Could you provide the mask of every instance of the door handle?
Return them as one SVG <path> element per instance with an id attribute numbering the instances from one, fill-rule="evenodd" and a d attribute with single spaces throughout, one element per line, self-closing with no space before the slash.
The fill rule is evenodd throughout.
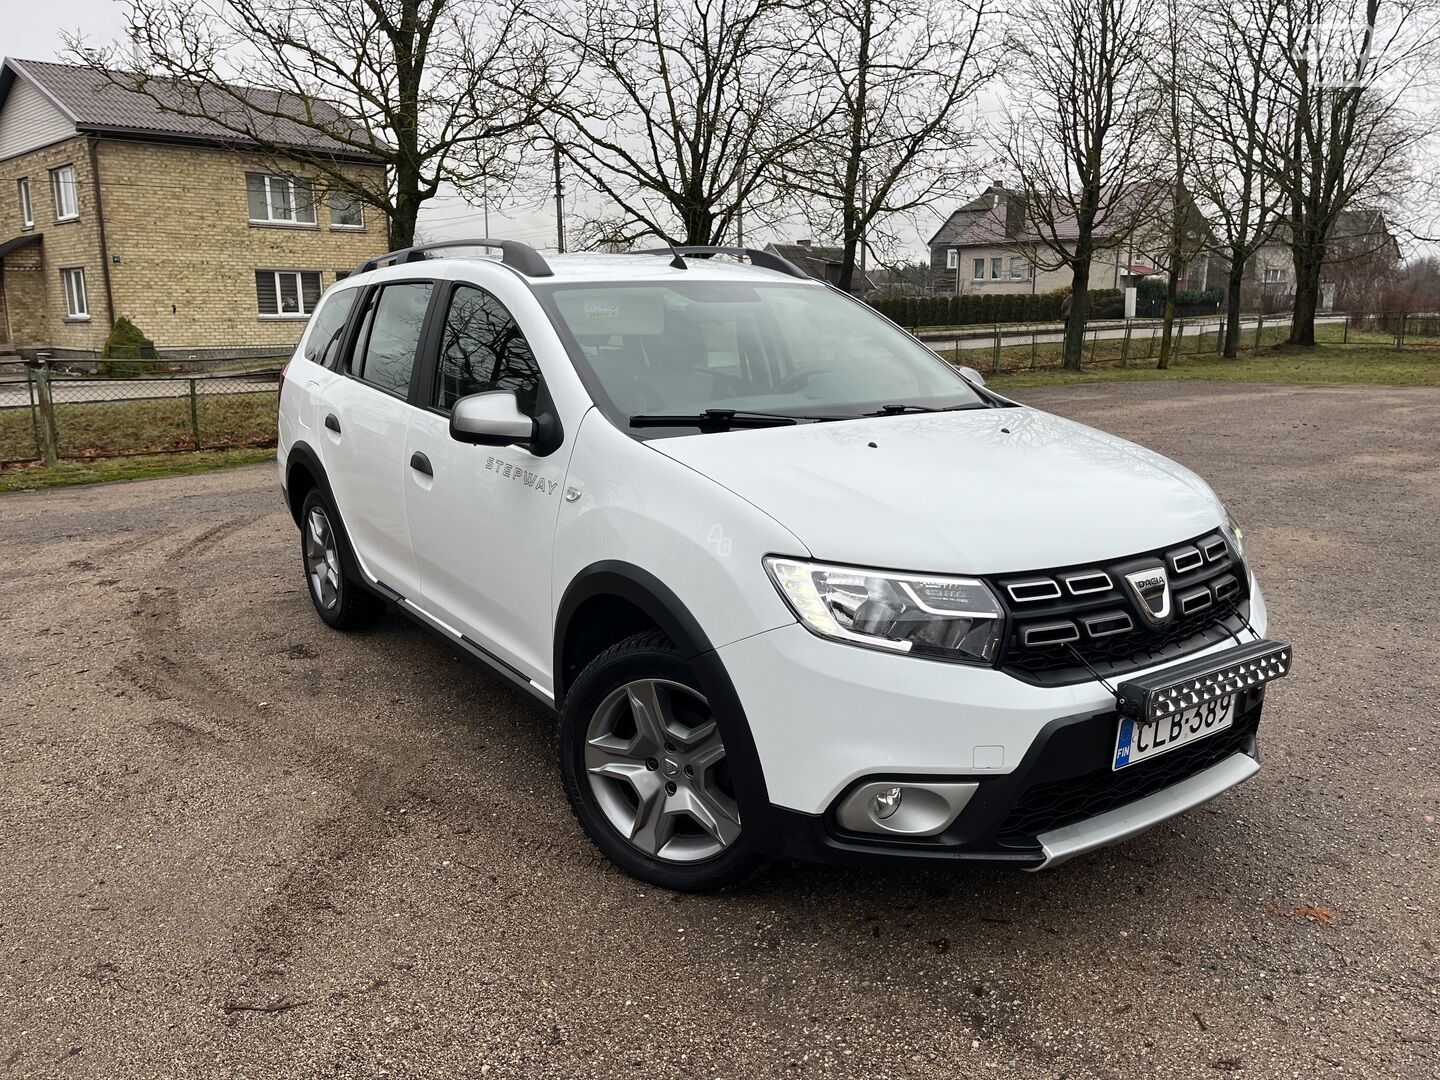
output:
<path id="1" fill-rule="evenodd" d="M 409 465 L 412 469 L 427 476 L 433 476 L 433 470 L 430 461 L 426 455 L 417 451 L 412 454 Z"/>
<path id="2" fill-rule="evenodd" d="M 324 424 L 325 427 L 336 434 L 340 434 L 341 430 L 341 426 L 337 417 L 333 413 L 325 415 Z"/>

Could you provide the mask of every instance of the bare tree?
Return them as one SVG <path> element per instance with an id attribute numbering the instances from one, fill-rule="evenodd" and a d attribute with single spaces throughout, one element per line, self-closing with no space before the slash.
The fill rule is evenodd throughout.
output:
<path id="1" fill-rule="evenodd" d="M 742 212 L 761 213 L 774 199 L 770 186 L 778 164 L 806 133 L 792 122 L 782 122 L 782 112 L 797 93 L 790 77 L 795 42 L 786 0 L 591 0 L 580 12 L 564 0 L 554 0 L 541 14 L 547 33 L 566 47 L 578 76 L 564 91 L 546 98 L 547 129 L 564 156 L 619 215 L 608 209 L 600 215 L 608 239 L 653 235 L 676 244 L 718 244 L 735 235 Z"/>
<path id="2" fill-rule="evenodd" d="M 1007 77 L 1014 99 L 999 150 L 1015 180 L 1026 220 L 1038 238 L 1037 256 L 1043 269 L 1068 268 L 1073 276 L 1073 289 L 1063 348 L 1064 366 L 1073 371 L 1081 368 L 1092 259 L 1101 251 L 1124 242 L 1126 230 L 1118 222 L 1133 209 L 1132 183 L 1143 173 L 1153 137 L 1150 125 L 1153 98 L 1147 91 L 1145 57 L 1152 39 L 1144 0 L 1026 0 L 1016 11 Z M 1099 224 L 1107 225 L 1104 236 L 1096 236 Z"/>
<path id="3" fill-rule="evenodd" d="M 1191 68 L 1196 151 L 1191 172 L 1193 189 L 1208 211 L 1217 234 L 1218 250 L 1228 261 L 1222 355 L 1233 360 L 1238 352 L 1243 283 L 1255 254 L 1274 237 L 1282 195 L 1265 158 L 1275 140 L 1279 114 L 1272 72 L 1279 63 L 1276 12 L 1287 0 L 1250 0 L 1248 4 L 1219 6 L 1194 13 L 1194 24 L 1208 60 Z"/>
<path id="4" fill-rule="evenodd" d="M 1286 0 L 1277 14 L 1280 64 L 1274 73 L 1275 91 L 1283 122 L 1266 149 L 1266 158 L 1285 199 L 1285 221 L 1295 269 L 1295 304 L 1290 344 L 1313 346 L 1322 272 L 1335 224 L 1346 209 L 1397 197 L 1408 182 L 1408 156 L 1434 130 L 1435 118 L 1411 107 L 1414 91 L 1433 74 L 1437 25 L 1434 0 Z"/>
<path id="5" fill-rule="evenodd" d="M 1155 30 L 1155 46 L 1146 62 L 1155 97 L 1154 114 L 1158 129 L 1156 177 L 1153 208 L 1149 208 L 1159 240 L 1158 266 L 1166 272 L 1161 340 L 1157 368 L 1168 369 L 1171 358 L 1179 280 L 1189 264 L 1208 247 L 1209 232 L 1195 209 L 1187 181 L 1195 166 L 1196 110 L 1189 87 L 1193 69 L 1202 59 L 1192 46 L 1194 11 L 1187 0 L 1162 0 Z"/>
<path id="6" fill-rule="evenodd" d="M 804 6 L 808 29 L 803 57 L 816 86 L 807 120 L 814 132 L 799 142 L 784 178 L 812 226 L 827 235 L 838 235 L 844 248 L 838 286 L 848 291 L 852 287 L 859 248 L 886 221 L 954 194 L 969 175 L 962 154 L 975 135 L 970 106 L 994 70 L 997 39 L 990 31 L 996 15 L 989 0 L 836 0 Z"/>
<path id="7" fill-rule="evenodd" d="M 82 40 L 71 40 L 70 51 L 118 85 L 147 95 L 167 112 L 205 120 L 285 167 L 375 207 L 388 218 L 391 244 L 411 244 L 419 207 L 447 180 L 464 187 L 510 167 L 512 140 L 537 122 L 536 100 L 550 73 L 543 39 L 522 36 L 519 8 L 509 0 L 125 0 L 131 48 L 88 49 Z M 379 157 L 386 167 L 385 182 L 365 181 L 322 146 Z M 295 125 L 315 134 L 308 147 L 278 134 Z"/>

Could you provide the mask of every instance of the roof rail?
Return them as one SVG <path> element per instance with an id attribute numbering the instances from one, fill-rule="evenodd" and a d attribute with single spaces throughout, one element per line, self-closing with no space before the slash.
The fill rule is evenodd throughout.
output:
<path id="1" fill-rule="evenodd" d="M 383 265 L 395 265 L 423 260 L 429 251 L 461 247 L 498 248 L 502 254 L 501 263 L 528 277 L 553 277 L 553 272 L 543 257 L 530 246 L 519 241 L 482 238 L 437 241 L 395 250 L 375 257 L 360 265 L 354 273 L 362 273 L 377 269 Z"/>
<path id="2" fill-rule="evenodd" d="M 703 256 L 722 254 L 747 258 L 753 266 L 776 271 L 790 276 L 813 281 L 810 275 L 790 261 L 777 254 L 759 249 L 731 246 L 686 245 L 633 251 L 626 254 L 674 256 L 696 255 Z"/>

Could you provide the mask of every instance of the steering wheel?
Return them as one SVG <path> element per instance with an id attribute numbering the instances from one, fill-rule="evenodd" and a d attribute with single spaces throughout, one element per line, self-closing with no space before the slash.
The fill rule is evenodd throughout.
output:
<path id="1" fill-rule="evenodd" d="M 795 372 L 783 379 L 771 389 L 773 393 L 782 394 L 798 390 L 811 379 L 817 376 L 834 373 L 836 369 L 808 369 Z"/>

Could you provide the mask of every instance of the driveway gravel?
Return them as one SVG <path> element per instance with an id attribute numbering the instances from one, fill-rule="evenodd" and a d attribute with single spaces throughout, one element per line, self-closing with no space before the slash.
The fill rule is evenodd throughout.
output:
<path id="1" fill-rule="evenodd" d="M 1440 390 L 1134 383 L 1022 391 L 1026 401 L 1145 442 L 1202 472 L 1243 522 L 1271 605 L 1273 632 L 1295 643 L 1295 674 L 1273 690 L 1261 733 L 1265 768 L 1253 782 L 1136 840 L 1041 874 L 970 868 L 850 870 L 775 865 L 739 894 L 694 898 L 647 889 L 610 868 L 573 823 L 556 779 L 552 723 L 539 707 L 399 617 L 357 636 L 333 634 L 312 613 L 300 576 L 297 531 L 280 503 L 271 467 L 0 498 L 0 1077 L 140 1077 L 1302 1077 L 1434 1078 L 1440 1070 L 1440 707 L 1440 421 Z"/>

